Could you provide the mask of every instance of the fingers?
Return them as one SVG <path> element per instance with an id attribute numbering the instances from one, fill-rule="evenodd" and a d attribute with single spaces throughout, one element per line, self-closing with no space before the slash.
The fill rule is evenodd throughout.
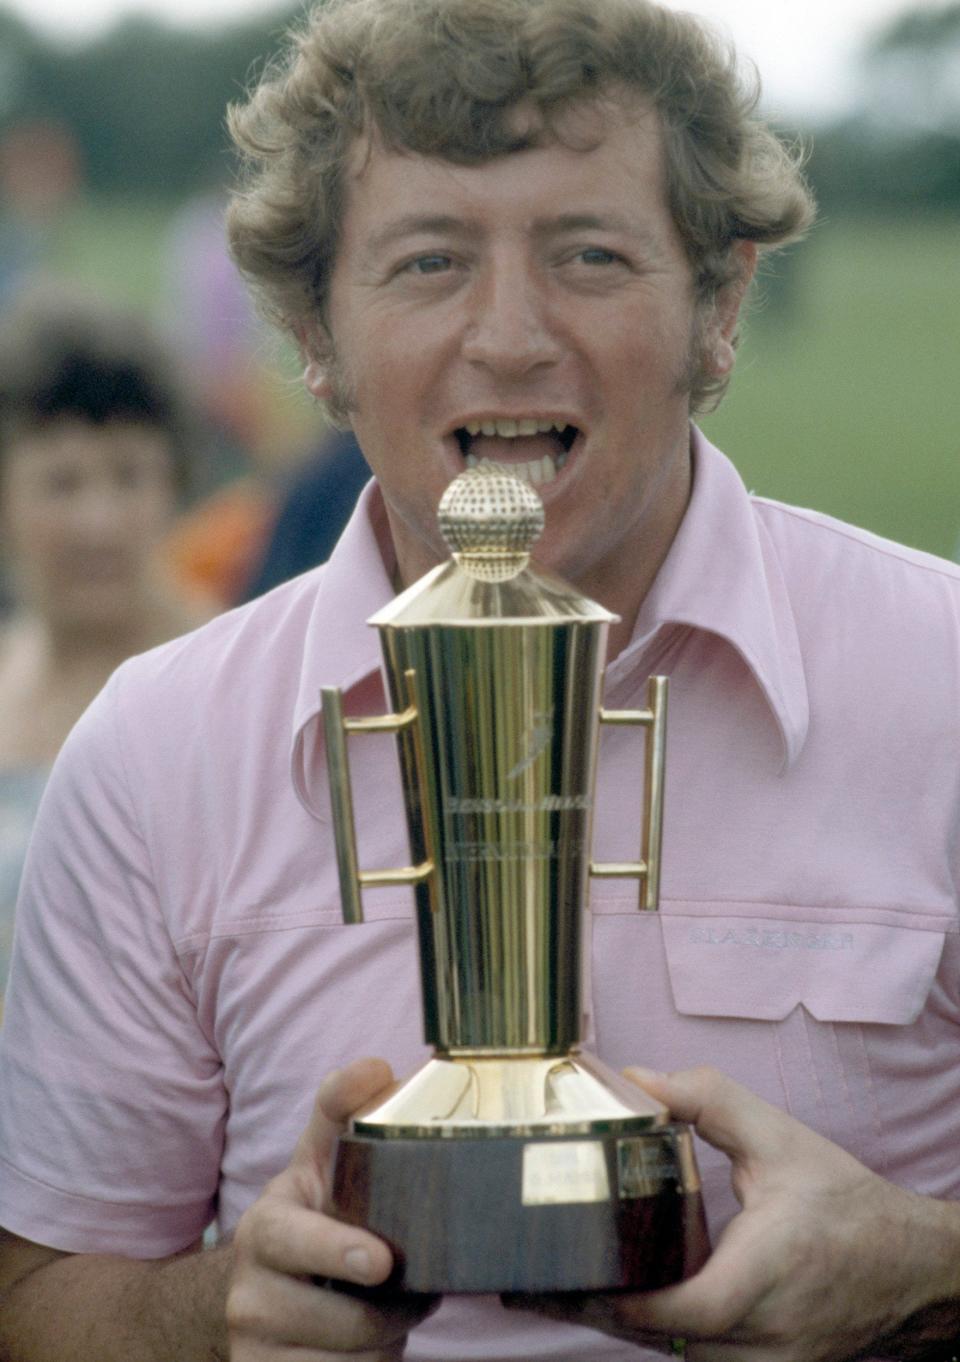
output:
<path id="1" fill-rule="evenodd" d="M 384 1242 L 364 1230 L 344 1224 L 330 1217 L 294 1203 L 285 1196 L 279 1184 L 272 1184 L 240 1222 L 235 1241 L 237 1255 L 273 1272 L 296 1276 L 331 1278 L 363 1286 L 376 1285 L 386 1280 L 393 1267 L 392 1255 Z"/>
<path id="2" fill-rule="evenodd" d="M 267 1351 L 265 1356 L 281 1355 L 286 1348 L 314 1349 L 320 1356 L 362 1354 L 381 1356 L 401 1353 L 407 1333 L 436 1307 L 434 1299 L 416 1296 L 370 1301 L 295 1279 L 276 1276 L 249 1291 L 236 1290 L 228 1300 L 228 1323 L 232 1339 Z M 237 1342 L 230 1356 L 236 1357 Z"/>
<path id="3" fill-rule="evenodd" d="M 574 1324 L 599 1330 L 611 1336 L 622 1337 L 635 1346 L 645 1347 L 668 1356 L 677 1356 L 678 1350 L 671 1335 L 644 1329 L 629 1321 L 621 1328 L 609 1306 L 620 1298 L 577 1292 L 546 1294 L 503 1293 L 500 1299 L 507 1310 L 527 1310 L 557 1322 Z"/>
<path id="4" fill-rule="evenodd" d="M 712 1069 L 696 1069 L 668 1075 L 630 1069 L 627 1075 L 731 1158 L 733 1186 L 743 1210 L 727 1224 L 706 1264 L 689 1280 L 652 1292 L 627 1292 L 523 1302 L 549 1315 L 592 1327 L 614 1336 L 660 1348 L 672 1336 L 686 1339 L 689 1362 L 737 1362 L 745 1356 L 808 1362 L 872 1354 L 875 1341 L 889 1332 L 892 1309 L 901 1324 L 909 1314 L 916 1284 L 930 1278 L 930 1258 L 911 1259 L 911 1246 L 930 1237 L 917 1231 L 916 1210 L 923 1200 L 880 1179 L 845 1151 Z M 930 1230 L 929 1213 L 921 1221 Z"/>
<path id="5" fill-rule="evenodd" d="M 757 1311 L 776 1286 L 779 1273 L 779 1246 L 774 1227 L 759 1225 L 748 1218 L 737 1217 L 727 1226 L 713 1254 L 697 1274 L 672 1286 L 641 1294 L 625 1294 L 612 1302 L 622 1327 L 701 1340 L 722 1338 L 735 1342 L 741 1341 L 738 1327 Z"/>
<path id="6" fill-rule="evenodd" d="M 331 1162 L 337 1137 L 350 1113 L 377 1095 L 392 1078 L 388 1065 L 367 1059 L 331 1076 L 320 1089 L 311 1117 L 288 1168 L 274 1179 L 239 1221 L 233 1244 L 233 1269 L 227 1302 L 227 1320 L 234 1362 L 280 1362 L 291 1350 L 306 1349 L 316 1362 L 349 1353 L 366 1355 L 370 1362 L 401 1356 L 406 1332 L 430 1310 L 432 1302 L 410 1297 L 364 1295 L 315 1285 L 314 1278 L 368 1289 L 387 1281 L 394 1266 L 387 1244 L 363 1229 L 344 1224 L 324 1212 Z"/>
<path id="7" fill-rule="evenodd" d="M 755 1286 L 746 1287 L 743 1300 L 736 1292 L 727 1293 L 722 1279 L 704 1282 L 705 1268 L 698 1276 L 678 1285 L 647 1293 L 576 1293 L 540 1296 L 515 1296 L 504 1301 L 508 1306 L 533 1310 L 551 1319 L 581 1325 L 666 1353 L 674 1353 L 673 1339 L 680 1337 L 699 1342 L 723 1338 L 730 1342 L 741 1342 L 736 1326 L 753 1305 Z"/>
<path id="8" fill-rule="evenodd" d="M 327 1175 L 337 1139 L 348 1119 L 354 1112 L 372 1100 L 393 1082 L 393 1073 L 383 1060 L 370 1058 L 357 1061 L 343 1069 L 330 1074 L 320 1086 L 309 1121 L 296 1146 L 290 1168 L 295 1180 L 298 1199 L 317 1210 L 324 1208 Z"/>
<path id="9" fill-rule="evenodd" d="M 373 1099 L 393 1082 L 393 1074 L 388 1064 L 379 1058 L 365 1058 L 354 1062 L 344 1069 L 330 1074 L 321 1085 L 318 1092 L 317 1107 L 325 1120 L 340 1127 L 357 1109 Z"/>
<path id="10" fill-rule="evenodd" d="M 801 1133 L 808 1136 L 813 1135 L 784 1113 L 732 1079 L 712 1068 L 704 1067 L 664 1074 L 636 1067 L 624 1070 L 625 1076 L 668 1107 L 674 1117 L 692 1125 L 703 1139 L 735 1160 L 772 1158 L 783 1159 L 791 1141 Z"/>
<path id="11" fill-rule="evenodd" d="M 431 1307 L 418 1298 L 369 1298 L 315 1285 L 311 1278 L 334 1279 L 360 1287 L 384 1282 L 393 1268 L 389 1247 L 369 1233 L 343 1224 L 290 1199 L 288 1175 L 281 1175 L 241 1219 L 234 1241 L 234 1271 L 227 1301 L 227 1321 L 234 1362 L 281 1358 L 288 1347 L 316 1349 L 317 1359 L 348 1353 L 368 1353 L 378 1359 L 389 1356 L 394 1347 L 400 1355 L 405 1334 Z"/>

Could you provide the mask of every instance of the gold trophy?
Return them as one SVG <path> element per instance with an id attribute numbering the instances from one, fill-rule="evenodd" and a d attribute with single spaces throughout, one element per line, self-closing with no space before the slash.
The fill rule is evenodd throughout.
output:
<path id="1" fill-rule="evenodd" d="M 392 715 L 346 720 L 339 689 L 322 692 L 344 920 L 362 922 L 362 890 L 384 885 L 414 885 L 426 1039 L 436 1052 L 419 1071 L 353 1118 L 337 1149 L 332 1196 L 336 1214 L 385 1238 L 396 1256 L 391 1285 L 413 1292 L 534 1292 L 658 1287 L 688 1276 L 705 1262 L 709 1246 L 690 1129 L 670 1120 L 666 1109 L 580 1047 L 584 911 L 589 877 L 631 876 L 641 881 L 640 909 L 657 908 L 667 689 L 666 678 L 651 677 L 644 711 L 607 711 L 599 706 L 607 635 L 612 614 L 532 564 L 528 552 L 543 528 L 543 506 L 534 488 L 502 466 L 485 464 L 457 476 L 440 501 L 439 524 L 453 555 L 370 619 L 380 632 Z M 397 733 L 412 865 L 398 870 L 358 868 L 346 743 L 347 734 L 386 731 Z M 647 729 L 641 860 L 622 864 L 593 864 L 589 845 L 599 724 L 640 724 Z"/>

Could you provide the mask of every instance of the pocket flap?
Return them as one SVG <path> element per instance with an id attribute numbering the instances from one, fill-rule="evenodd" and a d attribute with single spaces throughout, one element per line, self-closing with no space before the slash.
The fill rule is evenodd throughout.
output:
<path id="1" fill-rule="evenodd" d="M 692 915 L 670 911 L 661 918 L 674 1003 L 681 1014 L 781 1021 L 801 1003 L 816 1020 L 904 1025 L 913 1022 L 920 1013 L 936 975 L 945 939 L 945 930 L 837 919 L 807 921 L 800 915 L 775 917 Z"/>

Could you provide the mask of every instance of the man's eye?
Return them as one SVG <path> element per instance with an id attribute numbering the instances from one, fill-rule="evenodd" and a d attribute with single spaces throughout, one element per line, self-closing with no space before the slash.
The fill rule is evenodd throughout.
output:
<path id="1" fill-rule="evenodd" d="M 604 248 L 593 247 L 582 250 L 579 254 L 579 258 L 586 264 L 591 265 L 607 265 L 619 262 L 620 257 L 611 251 Z"/>
<path id="2" fill-rule="evenodd" d="M 450 257 L 442 254 L 437 253 L 418 257 L 411 261 L 404 267 L 407 272 L 420 275 L 434 274 L 443 272 L 449 269 L 452 263 Z"/>

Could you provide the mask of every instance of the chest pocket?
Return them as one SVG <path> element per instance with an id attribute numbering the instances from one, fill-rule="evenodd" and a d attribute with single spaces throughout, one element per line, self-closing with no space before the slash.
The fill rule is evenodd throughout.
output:
<path id="1" fill-rule="evenodd" d="M 956 1130 L 960 1115 L 960 945 L 955 910 L 864 912 L 848 905 L 827 909 L 768 904 L 667 900 L 658 914 L 639 914 L 634 904 L 606 898 L 594 904 L 591 1007 L 594 1023 L 587 1041 L 615 1068 L 635 1063 L 666 1071 L 710 1064 L 845 1148 L 880 1173 L 938 1189 L 956 1180 Z M 702 1144 L 697 1152 L 720 1224 L 735 1211 L 725 1157 Z"/>
<path id="2" fill-rule="evenodd" d="M 900 1129 L 907 1104 L 916 1104 L 918 1160 L 923 1161 L 923 1095 L 952 1082 L 944 1065 L 939 1073 L 931 1072 L 930 1045 L 935 1028 L 951 1027 L 958 1038 L 958 1016 L 946 1017 L 939 997 L 933 1022 L 924 1009 L 935 990 L 947 933 L 955 929 L 955 917 L 944 914 L 777 907 L 771 917 L 704 911 L 705 905 L 673 905 L 661 918 L 666 965 L 674 1007 L 701 1038 L 711 1034 L 704 1060 L 727 1070 L 881 1172 L 893 1173 L 893 1160 L 902 1158 Z"/>
<path id="3" fill-rule="evenodd" d="M 778 909 L 775 917 L 684 913 L 682 906 L 662 915 L 662 928 L 673 999 L 680 1014 L 780 1021 L 801 1005 L 817 1021 L 907 1026 L 916 1020 L 928 996 L 940 962 L 948 921 L 935 913 L 902 921 L 906 914 L 876 913 L 869 921 L 849 910 Z"/>

